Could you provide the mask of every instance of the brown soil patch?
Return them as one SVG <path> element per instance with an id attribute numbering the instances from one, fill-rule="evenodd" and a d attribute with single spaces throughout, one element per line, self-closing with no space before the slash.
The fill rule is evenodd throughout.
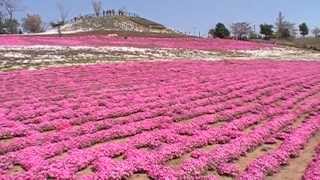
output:
<path id="1" fill-rule="evenodd" d="M 166 163 L 169 167 L 177 169 L 177 168 L 181 167 L 181 166 L 183 163 L 185 161 L 193 157 L 191 157 L 192 152 L 189 153 L 187 153 L 178 158 L 177 158 L 170 160 Z M 213 144 L 215 145 L 210 145 L 200 148 L 194 149 L 196 150 L 200 150 L 205 152 L 209 152 L 211 151 L 218 146 L 220 145 L 217 144 Z"/>
<path id="2" fill-rule="evenodd" d="M 12 175 L 17 175 L 26 171 L 21 165 L 14 165 L 11 169 L 10 167 L 9 174 Z"/>
<path id="3" fill-rule="evenodd" d="M 219 178 L 217 179 L 224 180 L 230 180 L 234 179 L 231 177 L 219 175 L 217 171 L 215 170 L 217 169 L 211 169 L 207 171 L 206 171 L 204 175 L 207 176 L 214 176 Z"/>
<path id="4" fill-rule="evenodd" d="M 270 151 L 275 149 L 280 146 L 281 142 L 282 141 L 277 141 L 277 143 L 275 144 L 264 144 L 255 149 L 254 151 L 246 154 L 246 156 L 242 157 L 237 161 L 235 162 L 242 172 L 246 169 L 248 165 L 259 157 L 265 154 Z"/>
<path id="5" fill-rule="evenodd" d="M 247 134 L 251 132 L 260 126 L 264 125 L 263 124 L 263 123 L 259 124 L 255 124 L 243 130 L 242 131 L 242 132 L 247 133 Z"/>
<path id="6" fill-rule="evenodd" d="M 55 129 L 50 129 L 52 130 L 40 131 L 41 135 L 47 135 L 57 132 L 57 130 Z"/>
<path id="7" fill-rule="evenodd" d="M 220 145 L 218 144 L 212 144 L 214 145 L 209 145 L 201 148 L 199 149 L 205 152 L 209 152 L 218 147 Z"/>
<path id="8" fill-rule="evenodd" d="M 261 119 L 257 122 L 242 130 L 242 132 L 244 132 L 248 134 L 258 128 L 264 126 L 264 122 L 265 122 L 269 119 L 265 118 L 262 118 L 264 119 Z"/>
<path id="9" fill-rule="evenodd" d="M 92 166 L 89 166 L 81 170 L 76 173 L 76 176 L 80 178 L 83 176 L 95 175 L 93 174 L 95 174 Z"/>
<path id="10" fill-rule="evenodd" d="M 184 161 L 191 158 L 191 153 L 187 153 L 178 158 L 173 159 L 167 162 L 167 165 L 172 168 L 178 169 L 183 163 Z"/>
<path id="11" fill-rule="evenodd" d="M 149 176 L 146 174 L 136 173 L 138 174 L 135 174 L 128 178 L 128 180 L 150 180 Z"/>
<path id="12" fill-rule="evenodd" d="M 192 118 L 187 118 L 189 119 L 185 119 L 177 121 L 176 123 L 181 124 L 189 124 L 193 122 L 195 120 Z"/>
<path id="13" fill-rule="evenodd" d="M 295 121 L 293 123 L 290 127 L 294 128 L 298 128 L 303 122 L 305 120 L 309 117 L 309 114 L 304 114 L 302 115 Z"/>
<path id="14" fill-rule="evenodd" d="M 11 138 L 7 139 L 2 139 L 0 140 L 0 144 L 6 145 L 10 143 L 11 143 L 11 140 L 12 142 L 14 138 Z"/>
<path id="15" fill-rule="evenodd" d="M 189 124 L 195 121 L 195 119 L 200 117 L 205 116 L 212 115 L 212 117 L 213 119 L 215 114 L 201 113 L 203 114 L 198 114 L 191 117 L 186 117 L 188 118 L 182 117 L 174 119 L 176 120 L 176 123 L 181 124 Z"/>
<path id="16" fill-rule="evenodd" d="M 218 122 L 213 123 L 208 126 L 211 128 L 218 128 L 226 124 L 227 122 L 222 121 L 218 121 Z"/>
<path id="17" fill-rule="evenodd" d="M 56 161 L 64 159 L 68 154 L 68 152 L 64 152 L 60 154 L 50 158 L 48 160 L 52 162 L 52 161 Z"/>
<path id="18" fill-rule="evenodd" d="M 119 161 L 121 161 L 125 160 L 125 155 L 124 154 L 120 154 L 120 155 L 113 157 L 112 159 Z"/>
<path id="19" fill-rule="evenodd" d="M 87 148 L 98 149 L 103 146 L 110 143 L 126 143 L 129 139 L 131 137 L 127 137 L 125 138 L 120 138 L 108 141 L 102 143 L 98 143 L 93 145 Z"/>

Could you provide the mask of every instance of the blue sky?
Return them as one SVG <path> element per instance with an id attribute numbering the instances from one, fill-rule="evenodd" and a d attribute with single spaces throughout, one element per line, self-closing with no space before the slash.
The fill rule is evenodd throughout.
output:
<path id="1" fill-rule="evenodd" d="M 205 35 L 209 28 L 218 22 L 222 22 L 229 26 L 232 22 L 245 21 L 258 25 L 262 23 L 274 23 L 278 12 L 281 10 L 288 20 L 298 24 L 305 21 L 312 27 L 320 26 L 320 14 L 319 10 L 320 4 L 320 0 L 309 0 L 305 1 L 299 0 L 102 0 L 104 8 L 120 8 L 125 7 L 130 11 L 159 22 L 169 27 L 175 28 L 185 32 L 200 32 Z M 25 9 L 17 14 L 19 18 L 23 16 L 27 13 L 35 13 L 39 14 L 48 22 L 57 19 L 58 15 L 56 5 L 58 0 L 21 0 L 21 6 Z M 61 0 L 69 10 L 70 8 L 70 17 L 81 14 L 92 13 L 91 0 Z"/>

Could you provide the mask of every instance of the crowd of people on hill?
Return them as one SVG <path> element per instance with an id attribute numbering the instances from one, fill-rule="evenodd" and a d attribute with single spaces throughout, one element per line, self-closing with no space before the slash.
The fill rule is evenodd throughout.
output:
<path id="1" fill-rule="evenodd" d="M 110 9 L 106 10 L 103 10 L 101 15 L 104 17 L 111 16 L 138 16 L 137 14 L 128 12 L 124 10 L 121 10 Z M 95 15 L 83 15 L 85 16 L 80 15 L 80 16 L 75 17 L 71 20 L 75 22 L 76 22 L 80 20 L 86 19 L 90 19 L 95 17 Z"/>
<path id="2" fill-rule="evenodd" d="M 103 10 L 103 16 L 117 16 L 115 15 L 122 16 L 126 16 L 128 13 L 127 12 L 123 10 L 119 10 L 117 11 L 113 9 L 109 9 L 111 10 Z"/>
<path id="3" fill-rule="evenodd" d="M 103 16 L 138 16 L 137 14 L 128 12 L 128 11 L 122 9 L 118 10 L 112 9 L 108 9 L 110 10 L 103 10 L 102 13 Z"/>

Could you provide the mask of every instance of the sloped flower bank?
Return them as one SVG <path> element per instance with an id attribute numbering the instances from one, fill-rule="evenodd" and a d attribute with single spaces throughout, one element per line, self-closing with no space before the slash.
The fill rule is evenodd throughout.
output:
<path id="1" fill-rule="evenodd" d="M 93 36 L 95 35 L 69 35 L 61 37 L 55 36 L 16 36 L 0 36 L 0 46 L 32 46 L 36 45 L 59 46 L 90 46 L 94 47 L 113 46 L 139 47 L 148 48 L 173 48 L 182 49 L 205 50 L 209 51 L 214 50 L 218 51 L 241 50 L 255 50 L 268 48 L 272 48 L 274 45 L 252 42 L 221 39 L 188 38 L 166 38 L 144 37 L 130 37 L 126 38 L 120 37 L 112 37 L 101 35 Z"/>

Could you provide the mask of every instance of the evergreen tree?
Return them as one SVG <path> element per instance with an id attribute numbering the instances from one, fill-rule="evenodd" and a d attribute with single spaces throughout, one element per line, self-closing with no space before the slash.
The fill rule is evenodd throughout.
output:
<path id="1" fill-rule="evenodd" d="M 260 34 L 264 35 L 264 38 L 268 40 L 271 38 L 274 32 L 273 29 L 273 25 L 265 24 L 261 24 L 260 27 Z"/>
<path id="2" fill-rule="evenodd" d="M 304 37 L 309 34 L 309 29 L 306 23 L 303 23 L 299 25 L 299 30 L 301 35 Z"/>
<path id="3" fill-rule="evenodd" d="M 218 23 L 215 28 L 214 35 L 216 37 L 223 38 L 228 37 L 230 36 L 230 32 L 225 26 L 223 23 Z"/>

